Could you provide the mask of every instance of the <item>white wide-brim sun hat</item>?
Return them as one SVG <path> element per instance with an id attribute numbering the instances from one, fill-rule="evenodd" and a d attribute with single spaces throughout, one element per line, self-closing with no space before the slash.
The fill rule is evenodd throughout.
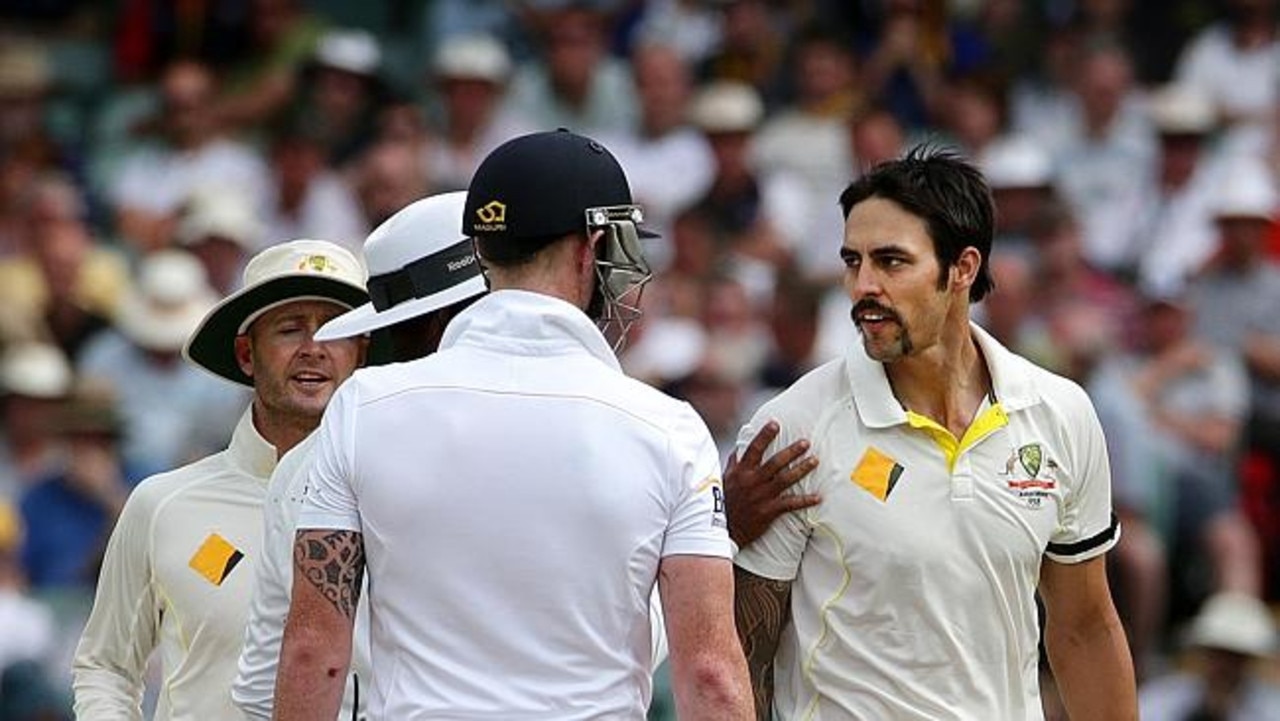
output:
<path id="1" fill-rule="evenodd" d="M 1186 640 L 1193 646 L 1225 650 L 1244 655 L 1262 658 L 1272 657 L 1276 653 L 1277 636 L 1275 622 L 1264 602 L 1250 595 L 1238 592 L 1219 592 L 1210 597 L 1204 604 L 1192 623 Z"/>
<path id="2" fill-rule="evenodd" d="M 192 254 L 177 249 L 161 250 L 144 257 L 139 265 L 135 287 L 122 299 L 114 321 L 118 330 L 139 347 L 156 352 L 175 352 L 180 350 L 201 319 L 217 301 L 217 295 L 209 285 L 204 268 Z"/>
<path id="3" fill-rule="evenodd" d="M 470 238 L 460 235 L 467 192 L 459 191 L 424 198 L 408 205 L 386 220 L 369 235 L 363 248 L 369 271 L 368 288 L 371 301 L 329 321 L 314 335 L 317 341 L 326 341 L 361 335 L 421 316 L 486 292 L 487 288 Z"/>
<path id="4" fill-rule="evenodd" d="M 359 259 L 348 250 L 328 241 L 301 239 L 272 246 L 254 256 L 245 266 L 243 287 L 214 306 L 191 334 L 182 353 L 190 362 L 224 379 L 252 387 L 254 382 L 240 367 L 235 357 L 234 342 L 262 314 L 287 303 L 311 300 L 329 301 L 349 310 L 367 301 L 366 271 Z"/>

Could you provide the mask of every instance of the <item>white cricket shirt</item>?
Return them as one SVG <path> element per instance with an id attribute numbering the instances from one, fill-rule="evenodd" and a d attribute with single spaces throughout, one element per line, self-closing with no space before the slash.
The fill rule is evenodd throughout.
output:
<path id="1" fill-rule="evenodd" d="M 791 618 L 783 633 L 775 665 L 775 714 L 778 719 L 838 721 L 857 719 L 1039 721 L 1042 717 L 1038 686 L 1038 620 L 1034 596 L 1043 557 L 1069 564 L 1102 554 L 1119 538 L 1110 505 L 1110 479 L 1103 436 L 1088 396 L 1075 384 L 1010 353 L 976 325 L 971 328 L 990 370 L 994 392 L 961 440 L 927 418 L 905 411 L 893 394 L 882 364 L 867 357 L 859 342 L 845 356 L 813 371 L 760 409 L 739 437 L 740 450 L 769 418 L 782 426 L 773 450 L 807 437 L 821 465 L 797 485 L 799 493 L 821 493 L 822 504 L 785 516 L 735 558 L 737 565 L 759 576 L 792 581 Z"/>
<path id="2" fill-rule="evenodd" d="M 562 301 L 536 293 L 503 290 L 484 297 L 449 324 L 438 353 L 419 361 L 360 370 L 334 395 L 320 428 L 298 528 L 362 530 L 368 565 L 374 679 L 369 708 L 371 718 L 501 720 L 645 719 L 651 689 L 649 600 L 661 558 L 677 555 L 730 556 L 730 545 L 724 523 L 719 461 L 710 433 L 693 408 L 623 374 L 607 342 L 583 312 Z"/>
<path id="3" fill-rule="evenodd" d="M 248 718 L 267 720 L 273 718 L 274 694 L 285 622 L 290 608 L 293 577 L 293 550 L 296 523 L 316 435 L 312 433 L 282 457 L 270 478 L 263 514 L 263 545 L 260 561 L 257 565 L 247 623 L 236 676 L 231 691 L 233 702 Z M 368 623 L 367 603 L 358 604 L 354 628 L 353 655 L 342 707 L 337 719 L 363 719 L 369 674 Z"/>
<path id="4" fill-rule="evenodd" d="M 148 658 L 158 647 L 163 677 L 155 718 L 159 721 L 230 719 L 240 718 L 229 694 L 243 637 L 254 573 L 262 542 L 262 507 L 267 481 L 276 463 L 276 449 L 258 434 L 246 409 L 227 449 L 181 468 L 145 479 L 130 494 L 108 542 L 92 610 L 73 661 L 73 682 L 76 718 L 83 720 L 142 719 L 141 701 Z"/>

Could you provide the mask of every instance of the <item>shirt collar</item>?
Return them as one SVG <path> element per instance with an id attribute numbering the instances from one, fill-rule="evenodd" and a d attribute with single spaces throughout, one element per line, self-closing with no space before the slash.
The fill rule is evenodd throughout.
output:
<path id="1" fill-rule="evenodd" d="M 846 355 L 846 371 L 860 418 L 864 425 L 871 428 L 881 428 L 908 423 L 907 413 L 893 393 L 883 364 L 866 355 L 863 343 L 858 339 L 851 343 Z M 1041 400 L 1034 387 L 1027 361 L 1009 351 L 977 324 L 970 322 L 972 336 L 981 350 L 991 376 L 995 398 L 1005 412 L 1012 412 L 1033 405 Z"/>
<path id="2" fill-rule="evenodd" d="M 267 480 L 273 472 L 277 462 L 277 449 L 258 432 L 252 420 L 253 409 L 252 402 L 245 411 L 236 426 L 227 450 L 232 466 L 256 478 Z"/>
<path id="3" fill-rule="evenodd" d="M 597 326 L 577 307 L 565 301 L 545 294 L 520 290 L 501 290 L 492 292 L 473 304 L 449 323 L 441 339 L 440 350 L 456 345 L 475 344 L 519 355 L 548 355 L 560 352 L 583 350 L 615 370 L 622 370 L 617 357 Z"/>

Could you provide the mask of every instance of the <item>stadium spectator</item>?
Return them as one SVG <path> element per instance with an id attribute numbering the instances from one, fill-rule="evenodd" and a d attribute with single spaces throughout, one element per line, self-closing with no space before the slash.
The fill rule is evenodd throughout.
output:
<path id="1" fill-rule="evenodd" d="M 216 85 L 212 70 L 205 64 L 192 60 L 180 60 L 167 65 L 159 82 L 160 106 L 156 120 L 159 136 L 124 159 L 108 190 L 115 211 L 117 230 L 124 241 L 140 252 L 150 252 L 170 245 L 177 215 L 182 204 L 198 186 L 213 184 L 239 188 L 255 199 L 264 197 L 268 183 L 266 167 L 259 155 L 249 147 L 224 136 L 214 112 Z"/>

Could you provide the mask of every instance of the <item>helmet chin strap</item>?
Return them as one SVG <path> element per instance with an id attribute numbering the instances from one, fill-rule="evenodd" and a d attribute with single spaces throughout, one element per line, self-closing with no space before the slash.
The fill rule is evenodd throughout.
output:
<path id="1" fill-rule="evenodd" d="M 610 342 L 615 352 L 619 352 L 625 345 L 627 334 L 632 326 L 642 315 L 641 303 L 644 287 L 652 277 L 652 272 L 644 256 L 639 237 L 638 224 L 642 219 L 640 208 L 634 205 L 587 209 L 588 232 L 604 231 L 597 244 L 595 267 L 596 277 L 595 290 L 587 311 Z"/>

